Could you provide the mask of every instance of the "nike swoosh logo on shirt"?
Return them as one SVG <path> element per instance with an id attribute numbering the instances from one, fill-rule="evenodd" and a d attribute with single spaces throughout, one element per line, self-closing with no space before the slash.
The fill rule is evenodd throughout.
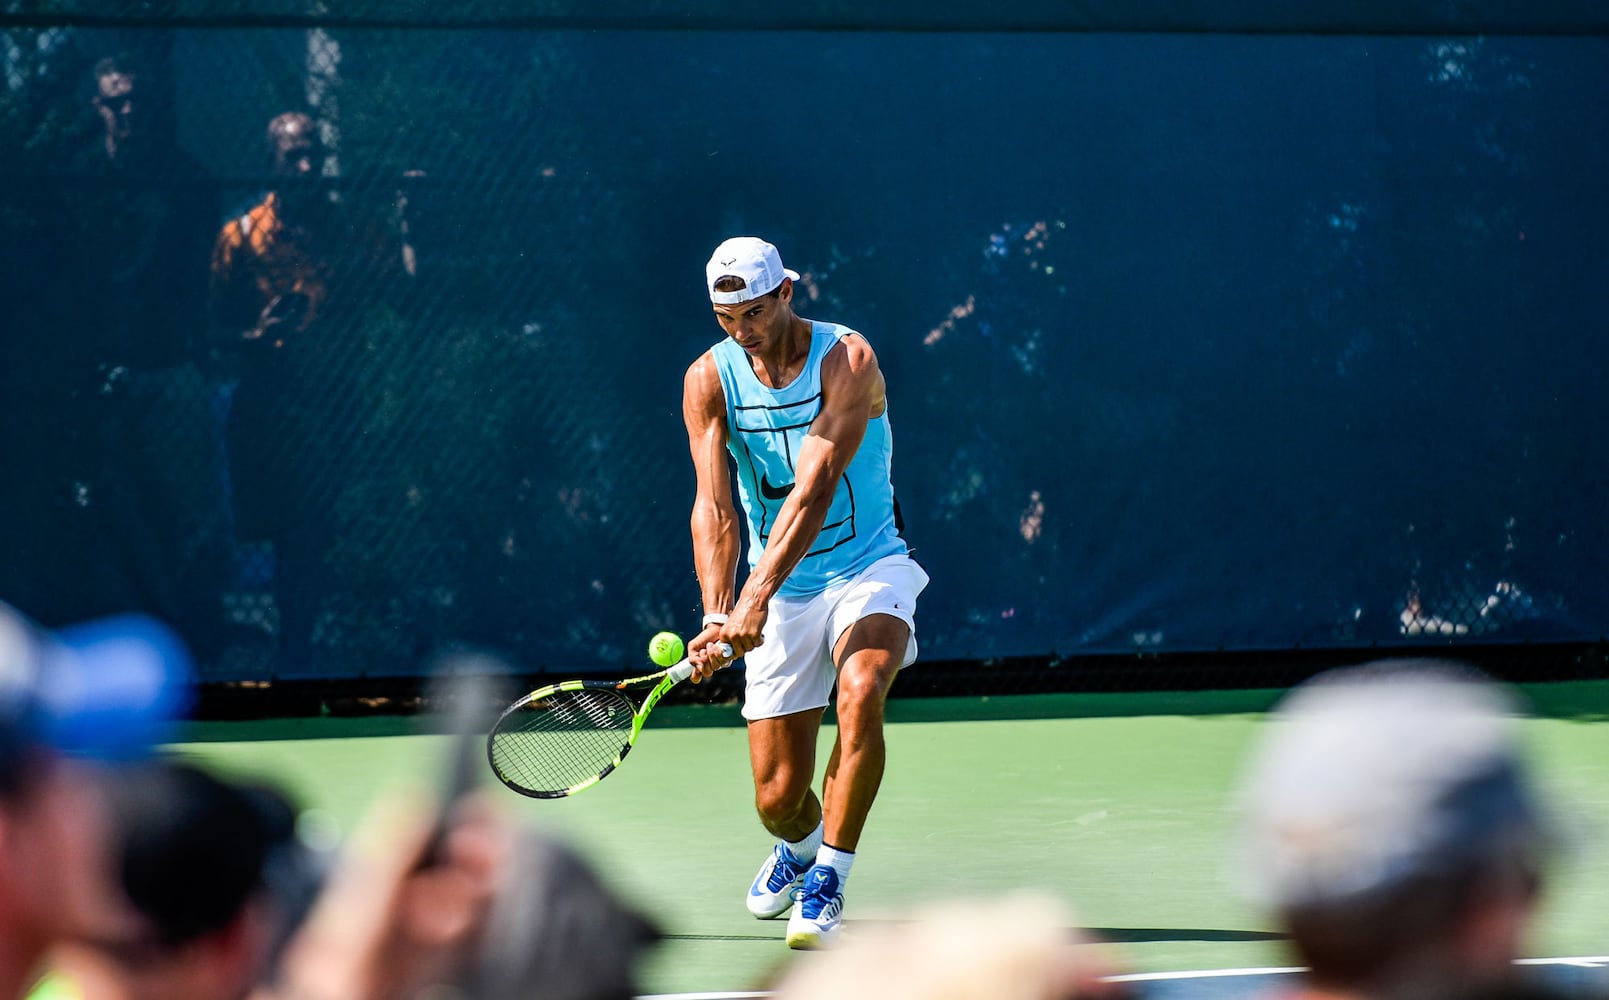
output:
<path id="1" fill-rule="evenodd" d="M 763 473 L 760 483 L 760 491 L 763 497 L 770 500 L 781 500 L 786 498 L 794 488 L 795 484 L 791 482 L 781 486 L 774 486 L 770 483 Z"/>

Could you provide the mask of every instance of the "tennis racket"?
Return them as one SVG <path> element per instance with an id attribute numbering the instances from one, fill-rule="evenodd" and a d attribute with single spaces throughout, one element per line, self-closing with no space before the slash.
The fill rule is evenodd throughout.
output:
<path id="1" fill-rule="evenodd" d="M 487 738 L 487 753 L 491 768 L 501 782 L 516 792 L 535 798 L 559 798 L 575 794 L 596 784 L 618 767 L 634 745 L 650 712 L 667 692 L 693 674 L 693 665 L 687 659 L 658 673 L 613 682 L 572 680 L 540 688 L 516 700 L 503 711 Z M 654 684 L 639 704 L 625 691 L 645 687 Z M 722 657 L 731 659 L 731 646 L 720 643 Z"/>

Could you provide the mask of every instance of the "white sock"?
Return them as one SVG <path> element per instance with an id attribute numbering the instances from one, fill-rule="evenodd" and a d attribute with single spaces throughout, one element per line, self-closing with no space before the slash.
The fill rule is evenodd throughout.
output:
<path id="1" fill-rule="evenodd" d="M 815 863 L 833 868 L 838 875 L 840 888 L 847 880 L 856 856 L 854 852 L 844 851 L 824 844 L 817 855 Z"/>
<path id="2" fill-rule="evenodd" d="M 812 832 L 798 842 L 784 841 L 785 846 L 794 859 L 808 865 L 813 863 L 822 846 L 824 831 L 824 824 L 819 822 Z"/>

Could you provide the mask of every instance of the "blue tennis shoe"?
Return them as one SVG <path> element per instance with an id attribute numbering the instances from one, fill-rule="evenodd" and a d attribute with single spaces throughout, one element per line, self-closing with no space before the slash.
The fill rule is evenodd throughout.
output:
<path id="1" fill-rule="evenodd" d="M 838 874 L 832 867 L 817 864 L 811 867 L 805 875 L 798 896 L 798 904 L 789 920 L 786 939 L 788 947 L 795 949 L 814 949 L 829 945 L 837 935 L 844 901 Z"/>
<path id="2" fill-rule="evenodd" d="M 757 918 L 769 919 L 779 916 L 789 909 L 810 865 L 796 859 L 783 843 L 778 843 L 759 871 L 750 888 L 746 900 L 747 909 Z"/>

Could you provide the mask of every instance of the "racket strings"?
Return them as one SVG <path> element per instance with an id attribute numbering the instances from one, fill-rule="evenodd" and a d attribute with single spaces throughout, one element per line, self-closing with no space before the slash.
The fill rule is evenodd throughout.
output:
<path id="1" fill-rule="evenodd" d="M 586 689 L 559 692 L 532 702 L 504 719 L 493 736 L 491 750 L 492 762 L 506 781 L 534 792 L 561 792 L 599 775 L 615 761 L 627 745 L 634 718 L 633 702 L 615 690 Z"/>

